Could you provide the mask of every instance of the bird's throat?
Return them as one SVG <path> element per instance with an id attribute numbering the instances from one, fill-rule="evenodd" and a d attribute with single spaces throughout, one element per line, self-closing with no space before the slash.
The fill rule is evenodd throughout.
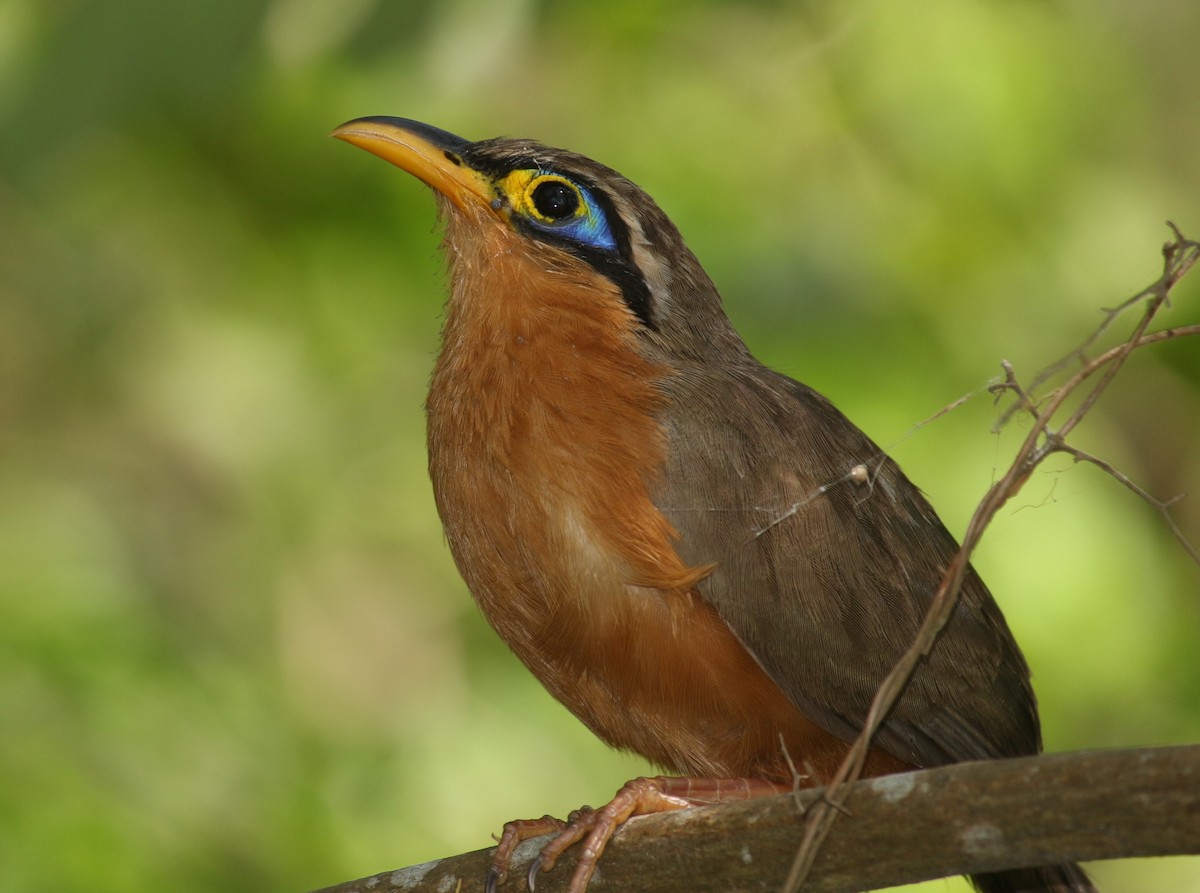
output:
<path id="1" fill-rule="evenodd" d="M 546 583 L 545 555 L 556 556 L 561 574 L 602 587 L 634 585 L 670 591 L 687 590 L 701 574 L 683 565 L 674 548 L 674 530 L 650 500 L 653 476 L 663 465 L 665 438 L 659 419 L 666 398 L 658 384 L 666 372 L 639 352 L 634 319 L 616 287 L 583 262 L 546 249 L 495 224 L 479 228 L 479 221 L 460 222 L 451 214 L 446 239 L 452 283 L 443 340 L 428 399 L 431 474 L 448 541 L 473 593 L 506 639 L 505 619 L 524 613 L 512 600 L 528 601 L 528 610 L 544 617 L 541 602 L 560 603 L 575 596 L 545 588 L 581 590 L 560 580 Z M 458 225 L 473 227 L 473 238 L 459 238 Z"/>

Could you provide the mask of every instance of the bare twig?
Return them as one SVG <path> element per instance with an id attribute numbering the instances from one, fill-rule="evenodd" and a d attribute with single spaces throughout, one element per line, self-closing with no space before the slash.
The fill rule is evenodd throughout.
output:
<path id="1" fill-rule="evenodd" d="M 1101 325 L 1076 349 L 1038 374 L 1031 389 L 1020 386 L 1010 364 L 1004 363 L 1005 381 L 995 387 L 1017 395 L 1016 405 L 1004 417 L 1020 411 L 1029 412 L 1034 422 L 1007 471 L 987 492 L 970 520 L 959 550 L 948 567 L 917 637 L 878 689 L 860 735 L 822 797 L 806 812 L 803 837 L 784 885 L 784 893 L 794 893 L 804 883 L 849 791 L 847 784 L 859 779 L 873 736 L 901 696 L 918 664 L 930 652 L 953 611 L 974 550 L 997 511 L 1020 490 L 1033 470 L 1053 452 L 1064 452 L 1089 462 L 1093 457 L 1065 444 L 1065 438 L 1091 410 L 1134 350 L 1152 343 L 1200 333 L 1200 326 L 1145 334 L 1153 318 L 1168 301 L 1173 286 L 1200 260 L 1200 243 L 1186 239 L 1174 224 L 1169 224 L 1176 239 L 1163 247 L 1164 271 L 1157 281 L 1107 313 Z M 1093 360 L 1087 354 L 1121 313 L 1145 299 L 1147 307 L 1128 339 Z M 1037 400 L 1034 389 L 1077 360 L 1083 366 L 1068 382 L 1051 392 L 1045 401 Z M 1057 431 L 1050 424 L 1065 402 L 1097 372 L 1101 376 Z M 1169 502 L 1149 500 L 1165 517 L 1178 538 L 1185 540 L 1169 515 Z M 1116 474 L 1118 480 L 1143 495 L 1124 475 Z M 1106 470 L 1116 470 L 1098 460 L 1092 463 Z M 1194 558 L 1198 551 L 1185 542 Z"/>
<path id="2" fill-rule="evenodd" d="M 1157 510 L 1169 529 L 1180 545 L 1196 563 L 1200 565 L 1200 549 L 1187 538 L 1170 512 L 1170 507 L 1180 500 L 1178 496 L 1164 501 L 1153 496 L 1134 482 L 1124 473 L 1108 462 L 1092 454 L 1064 443 L 1059 450 L 1072 456 L 1077 461 L 1093 464 L 1115 479 Z"/>
<path id="3" fill-rule="evenodd" d="M 1155 313 L 1159 303 L 1166 302 L 1170 291 L 1196 261 L 1197 243 L 1186 238 L 1175 224 L 1168 220 L 1167 224 L 1176 239 L 1163 245 L 1164 273 L 1156 282 L 1112 308 L 1103 309 L 1104 318 L 1100 325 L 1078 346 L 1064 356 L 1044 368 L 1034 377 L 1029 386 L 1029 392 L 1036 392 L 1042 385 L 1074 363 L 1085 365 L 1088 361 L 1088 352 L 1100 339 L 1120 316 L 1131 307 L 1148 298 L 1155 303 Z M 1001 424 L 1023 407 L 1018 405 L 1009 409 L 1001 418 Z"/>

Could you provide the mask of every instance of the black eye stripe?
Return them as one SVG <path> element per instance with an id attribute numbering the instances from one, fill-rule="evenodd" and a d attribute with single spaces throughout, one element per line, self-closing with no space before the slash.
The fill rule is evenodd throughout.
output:
<path id="1" fill-rule="evenodd" d="M 650 330 L 657 330 L 652 297 L 644 277 L 633 260 L 628 227 L 613 201 L 605 191 L 583 179 L 584 186 L 588 189 L 607 220 L 617 245 L 616 259 L 611 254 L 588 259 L 597 270 L 610 278 L 620 289 L 626 304 L 643 325 Z"/>

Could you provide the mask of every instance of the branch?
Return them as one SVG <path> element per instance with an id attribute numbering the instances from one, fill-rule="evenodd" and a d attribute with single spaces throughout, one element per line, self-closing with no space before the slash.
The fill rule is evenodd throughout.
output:
<path id="1" fill-rule="evenodd" d="M 917 666 L 928 655 L 954 611 L 970 559 L 984 532 L 1000 508 L 1021 489 L 1034 469 L 1054 452 L 1069 452 L 1078 459 L 1086 456 L 1066 445 L 1065 438 L 1091 410 L 1133 351 L 1147 343 L 1181 336 L 1189 332 L 1178 329 L 1149 336 L 1145 332 L 1161 308 L 1168 304 L 1171 290 L 1200 258 L 1200 243 L 1186 239 L 1174 225 L 1168 223 L 1176 239 L 1163 247 L 1163 272 L 1157 281 L 1107 312 L 1101 325 L 1076 349 L 1035 377 L 1035 386 L 1044 382 L 1077 359 L 1084 367 L 1043 401 L 1020 386 L 1010 364 L 1003 363 L 1006 379 L 996 390 L 1013 392 L 1018 398 L 1017 407 L 1004 415 L 1002 422 L 1018 410 L 1030 413 L 1034 423 L 1005 474 L 989 489 L 969 522 L 959 550 L 949 565 L 916 638 L 878 689 L 860 734 L 827 789 L 826 796 L 808 813 L 803 836 L 783 888 L 786 893 L 796 893 L 811 874 L 818 855 L 840 813 L 844 812 L 849 783 L 859 778 L 874 735 L 901 696 Z M 1127 339 L 1095 360 L 1088 360 L 1088 352 L 1120 314 L 1145 300 L 1144 313 Z M 1063 404 L 1097 372 L 1101 377 L 1057 431 L 1050 426 Z M 1152 503 L 1169 518 L 1168 504 L 1154 499 Z"/>
<path id="2" fill-rule="evenodd" d="M 848 893 L 949 876 L 1071 861 L 1200 853 L 1200 745 L 1182 747 L 1083 752 L 964 764 L 858 782 L 841 788 L 849 816 L 822 848 L 806 881 L 805 893 Z M 609 844 L 592 883 L 593 890 L 689 891 L 731 893 L 773 891 L 792 859 L 799 812 L 823 802 L 823 788 L 792 794 L 636 818 L 627 823 Z M 482 890 L 492 850 L 481 850 L 330 887 L 317 893 L 474 893 Z M 524 842 L 516 851 L 506 891 L 525 891 L 524 872 L 549 837 Z M 571 878 L 570 865 L 562 865 L 538 878 L 538 893 L 561 893 Z"/>

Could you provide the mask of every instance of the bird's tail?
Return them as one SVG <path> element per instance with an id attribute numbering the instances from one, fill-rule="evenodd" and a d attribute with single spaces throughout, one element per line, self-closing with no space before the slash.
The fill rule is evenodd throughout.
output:
<path id="1" fill-rule="evenodd" d="M 1077 864 L 1068 863 L 1061 865 L 1022 869 L 974 875 L 969 878 L 979 893 L 1098 893 L 1087 875 Z"/>

